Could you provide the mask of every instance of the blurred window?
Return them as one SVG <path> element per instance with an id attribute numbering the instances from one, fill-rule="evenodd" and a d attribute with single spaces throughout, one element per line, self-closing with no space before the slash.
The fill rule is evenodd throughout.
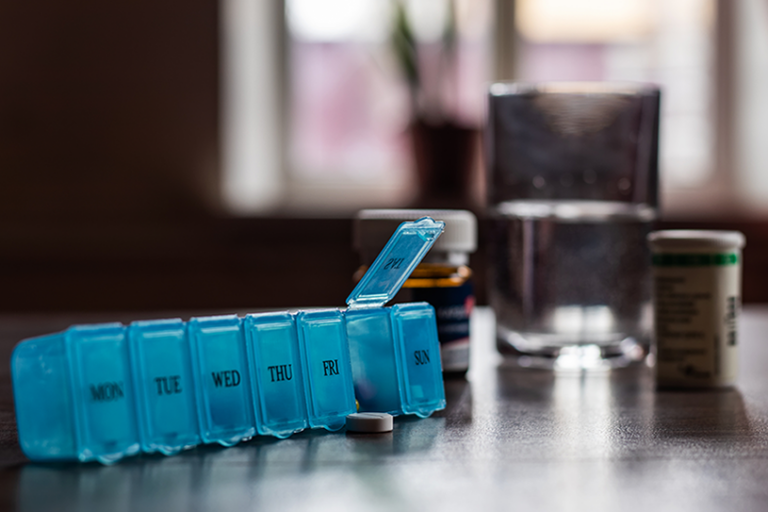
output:
<path id="1" fill-rule="evenodd" d="M 412 115 L 407 78 L 392 46 L 396 3 L 392 0 L 286 0 L 289 70 L 288 99 L 290 122 L 287 152 L 290 186 L 289 199 L 294 207 L 362 207 L 374 205 L 402 206 L 412 198 L 414 190 L 411 153 L 408 130 Z M 482 121 L 486 85 L 490 77 L 488 62 L 491 51 L 489 34 L 491 1 L 485 0 L 403 0 L 402 5 L 416 38 L 422 87 L 430 96 L 450 105 L 452 118 L 478 127 Z M 457 35 L 455 68 L 443 70 L 439 48 L 446 26 L 454 18 Z"/>
<path id="2" fill-rule="evenodd" d="M 515 40 L 513 77 L 519 80 L 626 80 L 658 83 L 663 87 L 661 143 L 662 203 L 666 210 L 682 212 L 768 209 L 768 157 L 762 135 L 768 126 L 768 1 L 752 0 L 508 0 L 402 0 L 420 48 L 418 65 L 426 71 L 420 107 L 429 112 L 431 102 L 450 102 L 452 116 L 466 123 L 480 125 L 485 105 L 487 84 L 492 78 L 492 28 L 497 30 L 496 45 Z M 399 206 L 408 203 L 414 187 L 408 127 L 413 115 L 412 101 L 402 67 L 391 48 L 395 0 L 287 0 L 271 2 L 252 0 L 221 0 L 224 41 L 223 136 L 225 202 L 234 213 L 256 213 L 277 208 L 345 213 L 364 206 Z M 457 63 L 450 76 L 441 78 L 439 49 L 452 3 L 456 9 Z M 506 69 L 499 62 L 510 54 L 506 46 L 498 46 L 496 70 Z"/>
<path id="3" fill-rule="evenodd" d="M 715 11 L 714 0 L 582 0 L 578 2 L 567 0 L 517 0 L 515 18 L 520 41 L 518 51 L 518 78 L 527 81 L 560 80 L 625 80 L 657 83 L 662 86 L 662 125 L 660 147 L 660 166 L 662 170 L 662 187 L 701 187 L 713 174 L 715 127 L 714 119 Z"/>
<path id="4" fill-rule="evenodd" d="M 737 53 L 735 60 L 735 80 L 732 105 L 735 111 L 735 117 L 733 141 L 735 157 L 732 167 L 737 170 L 735 178 L 735 187 L 738 204 L 746 204 L 751 214 L 768 215 L 768 130 L 768 0 L 741 0 L 733 3 L 736 7 L 735 17 L 734 42 Z"/>
<path id="5" fill-rule="evenodd" d="M 294 211 L 347 212 L 370 206 L 404 206 L 414 195 L 413 165 L 408 130 L 413 115 L 407 78 L 392 46 L 396 0 L 285 0 L 281 51 L 285 67 L 279 75 L 265 54 L 276 49 L 266 40 L 275 30 L 266 26 L 275 14 L 256 16 L 254 7 L 242 8 L 244 4 L 259 3 L 252 0 L 226 0 L 224 21 L 229 47 L 224 49 L 231 66 L 225 66 L 225 82 L 241 82 L 241 87 L 225 87 L 224 135 L 225 139 L 225 200 L 235 212 L 252 213 L 282 206 Z M 482 122 L 487 84 L 490 77 L 492 0 L 402 0 L 419 48 L 418 56 L 425 96 L 451 103 L 452 119 L 479 127 Z M 440 56 L 441 38 L 449 21 L 455 20 L 455 65 L 447 72 Z M 271 98 L 267 84 L 256 84 L 265 75 L 281 87 Z M 233 94 L 245 95 L 249 87 L 264 95 L 255 99 L 233 98 Z M 241 51 L 238 47 L 260 45 L 258 50 Z M 282 118 L 274 117 L 275 105 L 281 106 Z M 280 171 L 274 171 L 274 161 L 280 160 Z M 260 118 L 260 122 L 246 122 L 243 118 Z M 268 163 L 256 162 L 264 154 Z M 280 136 L 279 144 L 274 142 L 275 134 Z M 250 111 L 237 108 L 243 103 Z M 250 22 L 251 32 L 244 29 Z"/>
<path id="6" fill-rule="evenodd" d="M 289 199 L 295 207 L 321 208 L 332 200 L 336 205 L 355 202 L 394 203 L 407 192 L 409 162 L 405 132 L 409 119 L 406 87 L 389 50 L 389 34 L 391 30 L 390 2 L 386 0 L 286 0 L 287 29 L 289 137 L 287 143 L 287 168 L 290 185 Z"/>

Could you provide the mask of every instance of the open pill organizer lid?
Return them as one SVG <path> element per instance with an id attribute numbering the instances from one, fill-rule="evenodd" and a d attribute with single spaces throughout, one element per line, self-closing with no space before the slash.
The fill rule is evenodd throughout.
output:
<path id="1" fill-rule="evenodd" d="M 420 262 L 444 230 L 445 223 L 441 221 L 435 221 L 427 216 L 417 221 L 409 222 L 402 222 L 346 301 L 350 309 L 357 309 L 381 307 L 395 296 L 414 269 Z"/>

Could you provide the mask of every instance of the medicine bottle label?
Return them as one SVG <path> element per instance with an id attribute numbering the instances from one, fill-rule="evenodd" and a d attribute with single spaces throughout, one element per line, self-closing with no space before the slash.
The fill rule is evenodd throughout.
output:
<path id="1" fill-rule="evenodd" d="M 460 286 L 455 287 L 411 288 L 412 300 L 428 302 L 435 308 L 439 342 L 440 340 L 442 364 L 443 371 L 466 371 L 469 363 L 470 321 L 471 312 L 474 306 L 474 290 L 472 281 L 468 280 Z"/>
<path id="2" fill-rule="evenodd" d="M 740 301 L 740 271 L 738 254 L 656 254 L 653 259 L 656 318 L 656 336 L 657 380 L 660 385 L 701 387 L 727 385 L 734 381 L 737 373 L 737 343 L 736 322 Z"/>

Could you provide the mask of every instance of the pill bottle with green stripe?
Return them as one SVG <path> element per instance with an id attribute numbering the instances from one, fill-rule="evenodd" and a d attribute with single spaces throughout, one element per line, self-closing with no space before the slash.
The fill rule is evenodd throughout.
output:
<path id="1" fill-rule="evenodd" d="M 738 371 L 738 346 L 737 323 L 741 300 L 741 250 L 746 243 L 743 233 L 731 231 L 668 230 L 649 233 L 648 240 L 652 253 L 655 324 L 654 346 L 656 383 L 660 388 L 708 388 L 733 386 L 736 380 Z"/>

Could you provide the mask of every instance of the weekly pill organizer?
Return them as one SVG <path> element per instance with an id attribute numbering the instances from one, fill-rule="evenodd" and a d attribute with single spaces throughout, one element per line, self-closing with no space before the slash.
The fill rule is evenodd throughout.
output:
<path id="1" fill-rule="evenodd" d="M 308 428 L 342 429 L 347 415 L 358 411 L 425 416 L 446 407 L 434 308 L 426 303 L 408 303 L 385 307 L 444 230 L 444 223 L 427 218 L 401 224 L 347 300 L 348 308 L 254 314 L 192 318 L 187 322 L 177 319 L 72 326 L 64 332 L 23 340 L 14 350 L 11 365 L 19 440 L 25 455 L 36 461 L 75 460 L 111 463 L 139 452 L 171 454 L 205 442 L 230 446 L 259 434 L 283 438 Z"/>

